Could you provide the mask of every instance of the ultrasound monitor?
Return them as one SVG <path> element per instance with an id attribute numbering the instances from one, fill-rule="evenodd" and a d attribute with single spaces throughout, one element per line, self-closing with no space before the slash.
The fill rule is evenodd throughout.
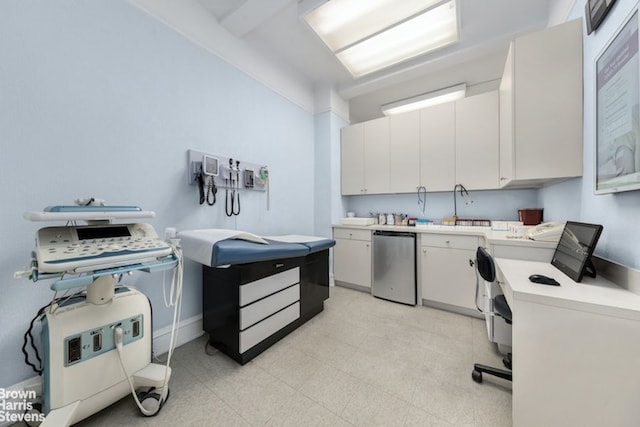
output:
<path id="1" fill-rule="evenodd" d="M 591 257 L 603 228 L 601 225 L 567 221 L 557 246 L 551 262 L 550 263 L 576 282 L 580 282 L 585 273 L 595 278 L 595 270 L 591 262 Z"/>

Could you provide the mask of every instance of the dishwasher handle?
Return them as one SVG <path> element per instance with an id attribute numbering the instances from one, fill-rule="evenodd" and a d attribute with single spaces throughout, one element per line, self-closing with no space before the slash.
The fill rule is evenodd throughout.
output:
<path id="1" fill-rule="evenodd" d="M 410 232 L 406 232 L 386 231 L 374 231 L 374 236 L 385 236 L 400 237 L 415 238 L 417 234 Z"/>

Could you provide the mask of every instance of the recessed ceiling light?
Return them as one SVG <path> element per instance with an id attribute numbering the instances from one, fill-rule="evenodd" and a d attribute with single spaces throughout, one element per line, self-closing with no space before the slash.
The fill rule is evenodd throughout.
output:
<path id="1" fill-rule="evenodd" d="M 305 15 L 304 19 L 352 74 L 358 77 L 403 61 L 458 41 L 458 26 L 455 0 L 330 0 Z"/>
<path id="2" fill-rule="evenodd" d="M 384 114 L 387 115 L 399 114 L 440 104 L 453 101 L 464 98 L 466 94 L 466 84 L 463 83 L 458 85 L 442 89 L 432 92 L 401 100 L 393 103 L 382 105 L 381 109 Z"/>

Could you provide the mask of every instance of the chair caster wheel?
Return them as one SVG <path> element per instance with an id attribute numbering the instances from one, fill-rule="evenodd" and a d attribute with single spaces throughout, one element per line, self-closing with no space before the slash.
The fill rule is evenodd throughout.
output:
<path id="1" fill-rule="evenodd" d="M 482 374 L 481 372 L 474 369 L 472 372 L 472 379 L 477 383 L 482 383 L 483 377 L 482 379 Z"/>
<path id="2" fill-rule="evenodd" d="M 508 355 L 504 356 L 503 361 L 504 366 L 508 369 L 511 370 L 512 370 L 512 365 L 511 354 L 509 353 Z"/>

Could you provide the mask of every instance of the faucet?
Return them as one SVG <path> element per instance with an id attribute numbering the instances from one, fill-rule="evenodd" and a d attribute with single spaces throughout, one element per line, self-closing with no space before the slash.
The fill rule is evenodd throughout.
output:
<path id="1" fill-rule="evenodd" d="M 427 191 L 425 186 L 419 186 L 417 189 L 417 195 L 418 199 L 417 201 L 418 205 L 422 205 L 422 214 L 424 218 L 426 206 L 426 195 Z"/>
<path id="2" fill-rule="evenodd" d="M 465 201 L 465 205 L 469 205 L 473 203 L 473 200 L 470 198 L 469 193 L 465 187 L 461 184 L 456 184 L 454 187 L 453 193 L 454 203 L 454 218 L 458 219 L 457 218 L 457 206 L 456 191 L 460 190 L 459 191 L 461 196 Z"/>

